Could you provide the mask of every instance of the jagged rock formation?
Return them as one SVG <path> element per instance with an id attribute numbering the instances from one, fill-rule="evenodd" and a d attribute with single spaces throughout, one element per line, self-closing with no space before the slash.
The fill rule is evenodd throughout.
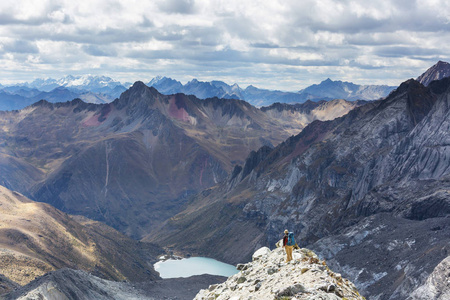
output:
<path id="1" fill-rule="evenodd" d="M 294 260 L 286 264 L 286 255 L 283 248 L 278 248 L 272 251 L 266 246 L 253 253 L 253 261 L 246 264 L 240 264 L 236 267 L 241 271 L 237 274 L 232 276 L 224 283 L 212 285 L 206 290 L 201 290 L 194 299 L 199 300 L 257 299 L 261 300 L 284 299 L 355 299 L 364 299 L 353 284 L 339 274 L 330 270 L 324 261 L 320 260 L 315 253 L 307 249 L 294 250 L 293 254 Z"/>
<path id="2" fill-rule="evenodd" d="M 192 199 L 186 210 L 169 220 L 153 239 L 163 245 L 236 263 L 247 260 L 256 248 L 275 243 L 286 227 L 298 233 L 299 245 L 307 245 L 327 260 L 330 266 L 350 278 L 364 294 L 380 299 L 404 299 L 413 290 L 423 283 L 427 275 L 448 255 L 450 238 L 448 220 L 450 212 L 450 150 L 449 146 L 450 118 L 450 78 L 431 83 L 428 89 L 413 79 L 404 83 L 384 100 L 369 103 L 353 110 L 343 117 L 327 122 L 314 121 L 299 134 L 290 138 L 268 153 L 264 151 L 251 157 L 251 169 L 237 168 L 227 183 L 203 192 Z M 245 242 L 239 242 L 239 236 L 245 236 Z"/>
<path id="3" fill-rule="evenodd" d="M 424 73 L 417 78 L 417 80 L 425 86 L 427 86 L 433 81 L 442 79 L 450 76 L 450 65 L 448 62 L 438 61 L 436 64 L 431 67 Z"/>
<path id="4" fill-rule="evenodd" d="M 34 202 L 17 193 L 0 186 L 0 273 L 8 279 L 1 281 L 9 285 L 8 280 L 23 285 L 28 283 L 37 277 L 56 269 L 68 267 L 86 270 L 100 277 L 112 280 L 126 280 L 135 281 L 154 280 L 160 278 L 151 265 L 157 255 L 164 251 L 154 246 L 134 241 L 113 229 L 103 224 L 79 217 L 72 217 L 58 210 L 47 204 Z M 7 292 L 8 287 L 3 290 Z"/>

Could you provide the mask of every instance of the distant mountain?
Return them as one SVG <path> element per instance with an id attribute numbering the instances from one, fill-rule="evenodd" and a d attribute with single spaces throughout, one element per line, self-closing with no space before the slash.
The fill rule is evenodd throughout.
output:
<path id="1" fill-rule="evenodd" d="M 339 98 L 337 99 L 356 100 L 375 100 L 386 97 L 390 92 L 396 88 L 395 86 L 377 85 L 358 85 L 350 82 L 334 81 L 328 78 L 317 85 L 317 84 L 312 85 L 298 92 L 306 98 L 312 100 L 318 99 L 319 100 L 329 100 Z"/>
<path id="2" fill-rule="evenodd" d="M 90 75 L 76 76 L 69 75 L 59 79 L 37 79 L 30 83 L 22 84 L 25 86 L 30 88 L 34 88 L 39 90 L 48 92 L 58 87 L 77 88 L 75 89 L 86 90 L 96 92 L 107 90 L 107 91 L 112 90 L 117 87 L 124 86 L 119 82 L 114 80 L 109 77 L 103 76 L 94 76 Z"/>
<path id="3" fill-rule="evenodd" d="M 159 277 L 152 267 L 147 264 L 147 260 L 156 260 L 157 250 L 160 254 L 163 250 L 151 245 L 147 245 L 134 241 L 104 224 L 80 217 L 72 217 L 47 204 L 32 201 L 20 194 L 0 186 L 0 249 L 0 265 L 1 273 L 10 280 L 21 285 L 27 284 L 35 278 L 53 270 L 69 267 L 84 270 L 106 279 L 138 281 L 159 279 Z"/>
<path id="4" fill-rule="evenodd" d="M 60 79 L 37 79 L 30 83 L 26 83 L 10 86 L 0 88 L 0 110 L 16 110 L 21 109 L 38 101 L 43 99 L 53 103 L 68 101 L 79 98 L 88 103 L 108 103 L 119 97 L 127 88 L 119 82 L 115 81 L 108 77 L 102 76 L 93 76 L 89 75 L 83 76 L 73 76 L 69 75 Z"/>
<path id="5" fill-rule="evenodd" d="M 450 76 L 450 64 L 447 62 L 439 61 L 416 79 L 418 81 L 424 85 L 427 86 L 433 81 L 435 80 L 439 80 Z"/>
<path id="6" fill-rule="evenodd" d="M 154 87 L 163 94 L 174 94 L 179 93 L 190 94 L 202 99 L 213 97 L 224 98 L 231 98 L 244 100 L 255 106 L 268 106 L 276 102 L 285 103 L 302 103 L 308 100 L 318 101 L 323 100 L 343 99 L 350 100 L 376 100 L 387 96 L 395 87 L 390 86 L 368 85 L 357 85 L 349 82 L 335 81 L 328 79 L 317 85 L 313 85 L 296 93 L 292 92 L 275 91 L 264 89 L 260 89 L 251 85 L 244 89 L 240 88 L 237 84 L 229 85 L 221 81 L 202 82 L 195 79 L 183 85 L 178 81 L 165 77 L 156 77 L 147 84 Z"/>
<path id="7" fill-rule="evenodd" d="M 406 299 L 411 291 L 424 284 L 427 278 L 449 254 L 450 180 L 449 140 L 450 116 L 450 77 L 425 86 L 414 80 L 405 82 L 385 99 L 371 102 L 356 108 L 344 116 L 330 121 L 313 121 L 300 133 L 288 139 L 273 149 L 267 147 L 251 152 L 244 164 L 236 166 L 226 182 L 194 196 L 183 211 L 166 222 L 164 226 L 145 239 L 151 241 L 156 241 L 162 246 L 170 246 L 196 255 L 212 257 L 232 263 L 247 261 L 255 249 L 264 246 L 272 247 L 281 237 L 286 228 L 295 232 L 299 244 L 315 251 L 335 269 L 353 281 L 363 295 L 379 299 Z M 208 238 L 199 240 L 199 236 Z"/>
<path id="8" fill-rule="evenodd" d="M 295 135 L 299 133 L 299 128 L 302 129 L 315 120 L 323 120 L 321 121 L 331 120 L 343 116 L 355 108 L 368 102 L 364 101 L 349 101 L 341 99 L 336 99 L 330 101 L 320 100 L 322 101 L 314 102 L 309 100 L 300 104 L 275 103 L 267 107 L 262 107 L 261 110 L 270 117 L 281 123 L 285 131 L 291 135 Z"/>
<path id="9" fill-rule="evenodd" d="M 213 97 L 231 99 L 238 99 L 243 100 L 243 98 L 240 94 L 241 90 L 237 84 L 231 86 L 221 81 L 204 82 L 194 79 L 183 86 L 180 82 L 170 78 L 164 77 L 156 77 L 149 82 L 148 86 L 156 88 L 160 92 L 167 95 L 179 93 L 183 93 L 187 95 L 194 95 L 200 99 L 213 98 Z"/>

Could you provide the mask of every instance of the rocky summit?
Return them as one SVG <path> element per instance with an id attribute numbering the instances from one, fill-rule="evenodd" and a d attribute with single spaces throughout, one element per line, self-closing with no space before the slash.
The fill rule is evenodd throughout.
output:
<path id="1" fill-rule="evenodd" d="M 317 255 L 310 250 L 303 248 L 293 252 L 293 260 L 287 263 L 284 248 L 278 248 L 272 251 L 266 247 L 262 247 L 253 254 L 252 261 L 246 264 L 238 264 L 239 273 L 232 276 L 224 283 L 212 285 L 207 289 L 200 291 L 194 300 L 206 300 L 215 299 L 220 300 L 267 299 L 308 299 L 312 300 L 365 299 L 358 291 L 354 284 L 337 273 L 330 270 L 325 261 L 319 259 Z"/>

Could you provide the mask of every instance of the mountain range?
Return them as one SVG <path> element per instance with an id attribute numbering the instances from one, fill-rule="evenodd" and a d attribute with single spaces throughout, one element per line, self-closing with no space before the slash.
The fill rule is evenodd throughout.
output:
<path id="1" fill-rule="evenodd" d="M 378 299 L 404 299 L 432 273 L 435 267 L 449 255 L 450 177 L 449 145 L 450 119 L 450 77 L 429 84 L 428 88 L 414 80 L 406 81 L 385 99 L 360 106 L 344 116 L 331 121 L 313 121 L 299 134 L 288 139 L 273 149 L 263 147 L 251 153 L 243 165 L 236 166 L 226 182 L 200 193 L 190 200 L 185 210 L 167 221 L 163 227 L 144 239 L 188 253 L 214 257 L 223 261 L 236 262 L 248 260 L 253 250 L 263 245 L 274 245 L 286 227 L 297 233 L 299 245 L 305 245 L 326 259 L 331 266 L 352 280 L 363 294 Z"/>
<path id="2" fill-rule="evenodd" d="M 375 100 L 386 97 L 395 87 L 383 85 L 359 85 L 348 82 L 334 81 L 328 78 L 319 84 L 315 84 L 298 92 L 291 92 L 273 91 L 265 89 L 260 89 L 250 85 L 244 89 L 240 88 L 237 84 L 229 85 L 221 81 L 202 82 L 195 79 L 189 82 L 184 85 L 180 82 L 170 78 L 164 77 L 156 77 L 149 82 L 148 85 L 154 87 L 163 94 L 170 94 L 181 93 L 194 95 L 202 99 L 212 97 L 241 99 L 246 101 L 255 106 L 267 106 L 277 102 L 286 103 L 302 103 L 308 100 L 316 101 L 321 100 L 346 99 L 351 101 L 358 100 Z"/>
<path id="3" fill-rule="evenodd" d="M 279 102 L 284 103 L 302 103 L 308 100 L 317 101 L 323 100 L 344 99 L 351 101 L 358 100 L 375 100 L 386 96 L 396 87 L 388 86 L 366 85 L 357 85 L 349 82 L 335 81 L 328 79 L 298 92 L 291 92 L 273 91 L 252 86 L 242 89 L 237 84 L 229 85 L 221 81 L 202 82 L 195 79 L 185 84 L 167 77 L 155 77 L 147 85 L 155 88 L 161 93 L 167 95 L 182 93 L 195 96 L 200 99 L 215 98 L 236 99 L 243 100 L 257 107 L 266 106 Z M 18 110 L 41 100 L 45 100 L 52 103 L 68 101 L 78 98 L 88 103 L 109 103 L 120 96 L 132 84 L 128 83 L 123 84 L 108 77 L 87 75 L 83 76 L 73 76 L 69 75 L 59 79 L 37 79 L 32 82 L 8 86 L 0 86 L 0 110 Z"/>
<path id="4" fill-rule="evenodd" d="M 67 240 L 87 254 L 87 260 L 79 260 L 85 270 L 92 270 L 91 250 L 86 245 L 108 243 L 118 239 L 116 254 L 97 252 L 100 257 L 106 256 L 103 271 L 116 264 L 119 251 L 134 252 L 136 256 L 126 263 L 140 272 L 146 268 L 141 246 L 155 243 L 167 250 L 190 255 L 203 255 L 231 263 L 247 262 L 255 250 L 263 246 L 273 247 L 285 229 L 293 230 L 301 247 L 307 246 L 328 262 L 329 266 L 354 282 L 362 294 L 377 299 L 407 299 L 412 292 L 421 296 L 442 283 L 442 269 L 446 267 L 450 241 L 448 222 L 450 211 L 449 182 L 450 78 L 436 79 L 426 86 L 412 79 L 405 82 L 383 99 L 375 101 L 307 101 L 301 104 L 275 103 L 267 107 L 258 108 L 243 100 L 211 98 L 202 100 L 192 95 L 178 94 L 165 95 L 141 82 L 136 82 L 113 102 L 101 104 L 86 103 L 79 99 L 58 103 L 42 100 L 21 110 L 0 112 L 0 185 L 4 185 L 5 217 L 0 219 L 0 225 L 5 234 L 0 240 L 28 254 L 29 259 L 38 259 L 54 268 L 77 265 L 67 253 Z M 106 286 L 86 274 L 61 272 L 55 278 L 79 277 L 89 287 L 88 281 L 101 290 Z M 101 221 L 140 241 L 134 242 L 96 221 Z M 18 233 L 11 234 L 8 219 L 14 220 Z M 54 235 L 57 241 L 42 239 Z M 1 282 L 14 286 L 8 278 Z M 36 217 L 25 208 L 38 212 Z M 62 255 L 55 264 L 55 254 Z M 40 205 L 31 200 L 49 203 Z M 69 223 L 76 231 L 64 226 Z M 57 214 L 62 221 L 54 221 Z M 95 227 L 98 234 L 90 234 Z"/>
<path id="5" fill-rule="evenodd" d="M 30 105 L 43 99 L 52 103 L 68 101 L 78 98 L 89 103 L 108 103 L 119 97 L 121 93 L 125 91 L 131 84 L 127 83 L 123 85 L 119 82 L 104 76 L 94 76 L 90 75 L 82 76 L 73 76 L 69 75 L 57 80 L 49 78 L 47 79 L 37 79 L 30 83 L 26 83 L 8 86 L 0 86 L 0 110 L 18 110 Z"/>
<path id="6" fill-rule="evenodd" d="M 343 115 L 359 104 L 343 100 L 312 102 L 294 106 L 286 105 L 275 105 L 261 110 L 241 100 L 212 98 L 204 100 L 182 94 L 166 96 L 140 82 L 136 82 L 131 88 L 122 94 L 120 98 L 108 104 L 88 104 L 78 99 L 63 103 L 52 103 L 42 100 L 20 111 L 0 112 L 0 170 L 0 183 L 8 188 L 19 191 L 33 199 L 48 203 L 70 214 L 82 215 L 106 223 L 135 238 L 141 238 L 180 210 L 189 196 L 225 180 L 235 164 L 243 163 L 249 152 L 264 146 L 273 147 L 292 135 L 298 134 L 310 121 Z"/>

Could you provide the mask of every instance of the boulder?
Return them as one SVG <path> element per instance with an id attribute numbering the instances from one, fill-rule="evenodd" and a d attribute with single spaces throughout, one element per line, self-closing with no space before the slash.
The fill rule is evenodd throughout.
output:
<path id="1" fill-rule="evenodd" d="M 270 254 L 271 252 L 271 250 L 267 247 L 263 247 L 259 249 L 253 254 L 252 259 L 254 261 L 266 256 Z"/>

